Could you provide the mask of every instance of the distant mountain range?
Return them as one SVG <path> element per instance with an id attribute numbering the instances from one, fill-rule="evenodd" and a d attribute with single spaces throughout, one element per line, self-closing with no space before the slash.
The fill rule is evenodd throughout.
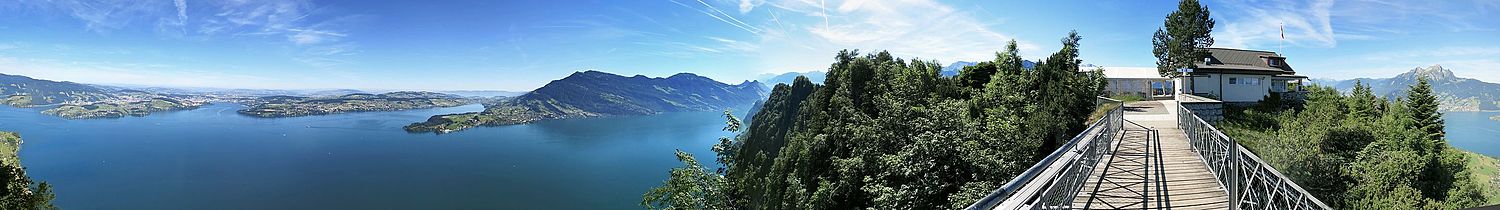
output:
<path id="1" fill-rule="evenodd" d="M 438 91 L 444 93 L 457 95 L 467 97 L 513 97 L 521 95 L 528 92 L 512 91 L 507 91 L 485 90 L 457 90 L 455 91 Z"/>
<path id="2" fill-rule="evenodd" d="M 51 105 L 67 103 L 81 103 L 106 100 L 117 98 L 110 91 L 90 85 L 70 82 L 64 82 L 36 79 L 24 76 L 0 74 L 0 96 L 4 97 L 0 102 L 7 105 L 19 107 L 25 107 L 41 105 Z"/>
<path id="3" fill-rule="evenodd" d="M 0 74 L 0 104 L 18 107 L 46 107 L 41 113 L 72 119 L 101 118 L 115 118 L 129 116 L 144 116 L 155 112 L 194 109 L 210 102 L 229 102 L 245 104 L 250 107 L 239 111 L 241 114 L 263 117 L 282 117 L 369 111 L 386 111 L 455 106 L 480 102 L 490 102 L 503 99 L 512 92 L 488 91 L 456 91 L 474 95 L 470 96 L 432 92 L 404 91 L 376 94 L 354 89 L 328 89 L 294 90 L 204 88 L 181 88 L 121 86 L 86 84 L 37 79 L 24 76 Z"/>
<path id="4" fill-rule="evenodd" d="M 940 75 L 947 77 L 951 77 L 956 76 L 961 72 L 963 68 L 976 65 L 980 62 L 958 61 L 943 67 L 940 73 Z M 1037 63 L 1029 60 L 1022 60 L 1022 67 L 1026 69 L 1033 69 Z"/>
<path id="5" fill-rule="evenodd" d="M 758 77 L 758 81 L 762 81 L 765 86 L 769 89 L 777 84 L 792 84 L 793 80 L 798 76 L 804 76 L 814 83 L 819 84 L 826 79 L 826 72 L 820 71 L 810 71 L 808 72 L 790 72 L 779 74 L 763 74 Z"/>
<path id="6" fill-rule="evenodd" d="M 1410 85 L 1416 84 L 1418 77 L 1427 77 L 1441 103 L 1440 109 L 1446 111 L 1489 111 L 1500 110 L 1500 84 L 1486 82 L 1474 79 L 1456 77 L 1452 71 L 1439 65 L 1434 65 L 1427 67 L 1419 67 L 1391 78 L 1362 78 L 1347 80 L 1315 80 L 1314 83 L 1329 85 L 1341 91 L 1348 91 L 1354 87 L 1356 79 L 1371 87 L 1372 92 L 1388 98 L 1402 97 Z"/>
<path id="7" fill-rule="evenodd" d="M 631 77 L 596 71 L 584 71 L 550 82 L 542 87 L 504 102 L 486 107 L 486 111 L 433 116 L 425 122 L 414 123 L 405 127 L 409 132 L 451 132 L 477 126 L 493 126 L 526 123 L 547 119 L 574 118 L 620 115 L 643 115 L 670 112 L 695 111 L 714 111 L 751 104 L 766 97 L 767 89 L 761 82 L 749 81 L 734 85 L 727 84 L 690 73 L 681 73 L 665 78 L 655 78 L 638 75 Z"/>

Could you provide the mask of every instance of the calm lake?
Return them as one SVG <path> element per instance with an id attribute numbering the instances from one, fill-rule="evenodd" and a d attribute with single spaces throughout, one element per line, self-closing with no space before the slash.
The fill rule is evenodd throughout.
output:
<path id="1" fill-rule="evenodd" d="M 1488 118 L 1492 116 L 1500 115 L 1500 112 L 1448 112 L 1444 113 L 1445 127 L 1445 131 L 1450 144 L 1456 147 L 1493 157 L 1500 157 L 1500 121 L 1493 120 Z"/>
<path id="2" fill-rule="evenodd" d="M 493 209 L 636 209 L 642 192 L 666 179 L 668 168 L 680 166 L 671 153 L 677 148 L 694 153 L 703 163 L 712 163 L 713 153 L 708 149 L 720 136 L 733 135 L 720 130 L 724 120 L 720 112 L 667 113 L 662 115 L 542 121 L 534 124 L 479 128 L 443 135 L 405 133 L 399 127 L 438 114 L 477 111 L 483 108 L 477 105 L 435 109 L 267 119 L 236 115 L 237 104 L 215 104 L 192 110 L 116 119 L 68 120 L 39 114 L 38 109 L 0 108 L 0 130 L 19 132 L 25 141 L 20 155 L 31 176 L 56 186 L 58 206 L 75 209 Z M 1500 123 L 1486 118 L 1500 113 L 1445 112 L 1449 142 L 1458 147 L 1493 156 L 1500 156 Z"/>
<path id="3" fill-rule="evenodd" d="M 39 114 L 39 109 L 0 108 L 0 130 L 19 132 L 25 142 L 20 155 L 32 178 L 54 184 L 59 207 L 74 209 L 575 209 L 636 209 L 642 193 L 666 179 L 669 168 L 681 166 L 672 154 L 676 148 L 694 153 L 705 164 L 714 161 L 710 146 L 729 133 L 720 130 L 725 123 L 721 112 L 672 113 L 649 116 L 556 120 L 523 125 L 478 128 L 444 135 L 405 133 L 400 126 L 427 119 L 430 115 L 483 110 L 480 105 L 392 112 L 373 112 L 272 119 L 236 115 L 237 104 L 214 104 L 197 109 L 116 119 L 68 120 Z"/>

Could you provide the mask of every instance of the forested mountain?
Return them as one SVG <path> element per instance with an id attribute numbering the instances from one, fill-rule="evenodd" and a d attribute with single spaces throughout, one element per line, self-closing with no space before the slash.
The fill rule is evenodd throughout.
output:
<path id="1" fill-rule="evenodd" d="M 628 77 L 597 71 L 577 72 L 564 78 L 550 82 L 542 87 L 512 99 L 488 107 L 482 112 L 432 116 L 428 121 L 409 125 L 405 129 L 414 132 L 446 132 L 459 130 L 479 125 L 504 125 L 524 123 L 545 119 L 588 117 L 615 115 L 640 115 L 687 111 L 711 111 L 751 104 L 765 96 L 766 90 L 763 84 L 755 81 L 747 81 L 733 86 L 690 73 L 681 73 L 665 78 L 652 78 L 640 75 Z"/>
<path id="2" fill-rule="evenodd" d="M 1368 85 L 1377 96 L 1392 98 L 1396 96 L 1401 96 L 1408 87 L 1417 83 L 1417 77 L 1424 77 L 1428 78 L 1433 90 L 1441 104 L 1440 109 L 1446 111 L 1465 111 L 1500 110 L 1500 84 L 1486 82 L 1474 79 L 1456 77 L 1451 70 L 1444 68 L 1440 65 L 1425 67 L 1419 67 L 1391 78 L 1382 78 L 1374 79 L 1364 78 L 1340 81 L 1332 85 L 1340 91 L 1349 91 L 1355 86 L 1356 80 Z"/>
<path id="3" fill-rule="evenodd" d="M 88 85 L 70 82 L 62 82 L 30 78 L 25 76 L 0 74 L 0 98 L 0 103 L 13 106 L 22 107 L 38 105 L 46 105 L 66 103 L 74 103 L 98 101 L 115 98 L 106 90 Z"/>
<path id="4" fill-rule="evenodd" d="M 251 107 L 236 111 L 241 114 L 259 117 L 288 117 L 370 111 L 389 111 L 458 106 L 471 103 L 471 100 L 455 95 L 433 92 L 411 91 L 399 91 L 379 94 L 358 93 L 332 97 L 269 96 L 250 100 L 245 104 Z"/>
<path id="5" fill-rule="evenodd" d="M 862 54 L 856 51 L 840 51 L 821 86 L 801 76 L 791 84 L 778 84 L 746 127 L 730 114 L 725 131 L 744 131 L 736 137 L 723 139 L 713 148 L 723 169 L 714 170 L 702 167 L 691 155 L 678 151 L 677 156 L 686 166 L 672 169 L 670 179 L 645 194 L 641 205 L 650 208 L 744 209 L 961 209 L 996 189 L 1085 128 L 1085 120 L 1106 83 L 1102 74 L 1095 72 L 1079 72 L 1078 37 L 1075 32 L 1063 40 L 1063 48 L 1036 65 L 1035 69 L 1025 71 L 1014 42 L 993 61 L 980 62 L 953 78 L 940 75 L 943 67 L 934 61 L 902 60 L 886 52 Z"/>

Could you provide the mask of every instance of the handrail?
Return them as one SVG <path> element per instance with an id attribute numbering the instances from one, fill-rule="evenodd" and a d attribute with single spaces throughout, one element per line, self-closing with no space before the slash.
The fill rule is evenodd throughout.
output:
<path id="1" fill-rule="evenodd" d="M 1090 126 L 1053 152 L 1001 187 L 966 208 L 971 210 L 980 209 L 990 209 L 1001 206 L 1016 210 L 1025 206 L 1041 207 L 1047 205 L 1036 202 L 1044 201 L 1054 205 L 1071 205 L 1072 197 L 1078 193 L 1078 189 L 1060 189 L 1052 186 L 1062 186 L 1072 188 L 1080 188 L 1104 151 L 1108 147 L 1123 124 L 1123 101 L 1101 97 L 1097 97 L 1096 106 L 1106 104 L 1118 104 L 1114 108 L 1110 109 L 1107 114 L 1094 122 Z M 1045 182 L 1036 182 L 1041 179 Z M 1067 198 L 1064 203 L 1062 198 Z"/>
<path id="2" fill-rule="evenodd" d="M 1260 158 L 1214 127 L 1185 107 L 1178 104 L 1178 125 L 1187 135 L 1192 146 L 1230 196 L 1230 209 L 1332 209 L 1289 179 L 1280 172 L 1266 163 Z"/>

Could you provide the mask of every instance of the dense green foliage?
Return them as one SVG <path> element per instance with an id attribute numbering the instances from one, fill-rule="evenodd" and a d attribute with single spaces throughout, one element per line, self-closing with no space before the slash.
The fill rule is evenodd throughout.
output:
<path id="1" fill-rule="evenodd" d="M 1062 49 L 1038 63 L 1034 69 L 1024 69 L 1014 42 L 994 60 L 967 67 L 956 78 L 940 77 L 941 66 L 935 61 L 903 60 L 884 52 L 862 55 L 856 51 L 840 51 L 821 86 L 799 77 L 791 84 L 778 84 L 746 130 L 735 138 L 725 138 L 714 148 L 724 169 L 716 171 L 725 179 L 723 186 L 699 173 L 709 171 L 679 154 L 688 166 L 672 170 L 672 176 L 663 187 L 647 193 L 644 205 L 655 208 L 816 209 L 953 209 L 965 207 L 1005 183 L 1085 128 L 1084 119 L 1093 111 L 1095 98 L 1105 87 L 1102 72 L 1079 72 L 1078 45 L 1080 37 L 1073 33 L 1062 40 Z"/>
<path id="2" fill-rule="evenodd" d="M 13 132 L 0 132 L 0 159 L 4 160 L 0 165 L 0 178 L 5 180 L 5 188 L 0 193 L 0 209 L 57 209 L 50 203 L 55 196 L 49 184 L 45 183 L 36 184 L 27 176 L 16 155 L 22 140 Z"/>
<path id="3" fill-rule="evenodd" d="M 1465 154 L 1448 146 L 1444 138 L 1442 116 L 1437 109 L 1438 102 L 1426 80 L 1421 79 L 1409 88 L 1403 98 L 1388 100 L 1375 96 L 1367 85 L 1359 84 L 1346 95 L 1328 87 L 1314 87 L 1302 108 L 1282 110 L 1274 106 L 1259 106 L 1255 108 L 1227 112 L 1227 119 L 1220 128 L 1326 203 L 1336 208 L 1365 209 L 1452 209 L 1473 207 L 1483 203 L 1480 186 L 1473 180 L 1465 164 Z"/>
<path id="4" fill-rule="evenodd" d="M 652 78 L 640 75 L 629 77 L 591 70 L 575 73 L 561 79 L 550 82 L 542 87 L 512 99 L 487 106 L 485 111 L 432 116 L 426 121 L 408 125 L 404 128 L 410 132 L 434 132 L 441 133 L 455 131 L 477 126 L 494 126 L 526 123 L 547 119 L 574 118 L 619 115 L 640 115 L 686 111 L 712 111 L 732 107 L 749 105 L 765 97 L 766 90 L 764 85 L 755 81 L 747 81 L 735 86 L 690 73 L 681 73 L 665 78 Z"/>
<path id="5" fill-rule="evenodd" d="M 1197 0 L 1182 0 L 1179 4 L 1179 8 L 1167 16 L 1164 22 L 1164 29 L 1160 28 L 1156 31 L 1153 37 L 1153 53 L 1157 59 L 1157 67 L 1160 75 L 1166 77 L 1178 74 L 1177 69 L 1186 69 L 1196 68 L 1196 62 L 1200 62 L 1210 54 L 1205 48 L 1213 45 L 1214 41 L 1210 34 L 1216 22 L 1211 17 L 1208 8 L 1200 5 Z"/>

